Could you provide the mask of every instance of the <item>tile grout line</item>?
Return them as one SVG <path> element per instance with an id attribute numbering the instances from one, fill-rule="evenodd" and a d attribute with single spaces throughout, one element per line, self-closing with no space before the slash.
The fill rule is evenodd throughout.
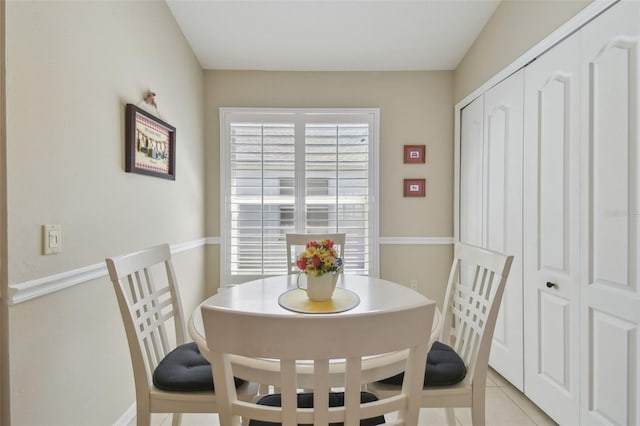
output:
<path id="1" fill-rule="evenodd" d="M 513 398 L 508 394 L 510 393 L 505 392 L 503 388 L 505 387 L 512 386 L 506 384 L 501 386 L 499 384 L 497 387 L 502 394 L 518 409 L 530 420 L 532 424 L 537 425 L 539 425 L 538 424 L 535 419 L 533 419 L 525 409 Z"/>
<path id="2" fill-rule="evenodd" d="M 533 417 L 530 413 L 530 411 L 521 405 L 523 401 L 521 400 L 525 399 L 529 401 L 526 395 L 512 385 L 508 383 L 503 384 L 498 386 L 501 392 L 517 407 L 524 413 L 526 417 L 530 419 L 533 424 L 538 425 L 545 425 L 548 423 L 541 423 Z M 541 413 L 543 415 L 549 417 L 532 402 L 531 402 Z M 506 392 L 503 388 L 509 388 L 510 392 Z M 518 399 L 513 396 L 517 394 L 519 397 Z"/>

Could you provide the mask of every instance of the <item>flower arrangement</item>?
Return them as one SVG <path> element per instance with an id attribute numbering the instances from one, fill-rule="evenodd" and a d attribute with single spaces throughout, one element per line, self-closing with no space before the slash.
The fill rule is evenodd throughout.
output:
<path id="1" fill-rule="evenodd" d="M 297 267 L 306 274 L 319 277 L 327 273 L 336 273 L 342 266 L 343 262 L 334 247 L 334 241 L 327 239 L 323 239 L 316 241 L 311 241 L 306 244 L 306 249 L 297 259 Z"/>

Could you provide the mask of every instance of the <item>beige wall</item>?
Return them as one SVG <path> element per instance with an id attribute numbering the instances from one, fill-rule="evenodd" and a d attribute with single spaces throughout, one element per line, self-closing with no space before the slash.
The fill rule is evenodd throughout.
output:
<path id="1" fill-rule="evenodd" d="M 207 169 L 207 234 L 211 236 L 219 235 L 219 152 L 219 107 L 380 107 L 380 237 L 451 237 L 453 233 L 452 217 L 453 195 L 453 125 L 452 72 L 292 72 L 206 71 L 205 76 L 205 109 L 206 113 L 207 163 L 212 166 Z M 423 294 L 441 301 L 451 259 L 452 246 L 389 246 L 382 249 L 381 277 L 398 281 L 408 286 L 410 280 L 416 279 Z M 427 178 L 427 198 L 403 198 L 402 190 L 403 178 Z M 403 144 L 426 144 L 427 163 L 423 165 L 403 164 Z M 432 258 L 428 253 L 438 253 Z"/>
<path id="2" fill-rule="evenodd" d="M 466 54 L 456 69 L 454 77 L 454 97 L 455 103 L 459 101 L 512 62 L 584 8 L 592 0 L 503 0 L 472 46 Z"/>
<path id="3" fill-rule="evenodd" d="M 116 2 L 18 1 L 7 3 L 7 113 L 9 284 L 19 283 L 103 262 L 104 258 L 162 242 L 181 243 L 204 237 L 204 153 L 203 73 L 164 2 Z M 105 277 L 9 307 L 12 423 L 18 425 L 65 425 L 112 424 L 135 401 L 130 362 L 123 328 L 110 282 Z M 177 128 L 176 182 L 124 172 L 124 112 L 126 103 L 138 104 L 148 88 L 155 91 L 161 117 Z M 188 313 L 204 295 L 204 247 L 176 255 L 176 269 Z M 62 224 L 63 253 L 41 256 L 41 224 Z"/>

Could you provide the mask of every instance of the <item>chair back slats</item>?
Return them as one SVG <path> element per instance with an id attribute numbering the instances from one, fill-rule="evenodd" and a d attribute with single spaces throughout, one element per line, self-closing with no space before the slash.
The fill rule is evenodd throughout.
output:
<path id="1" fill-rule="evenodd" d="M 476 364 L 479 357 L 488 358 L 489 349 L 495 323 L 506 281 L 514 256 L 509 256 L 481 248 L 459 243 L 455 247 L 455 257 L 448 283 L 443 315 L 445 319 L 444 336 L 449 340 L 444 343 L 452 344 L 454 349 L 463 360 L 467 368 L 467 380 L 472 381 L 475 373 Z"/>
<path id="2" fill-rule="evenodd" d="M 114 287 L 123 319 L 131 353 L 137 392 L 147 392 L 152 383 L 152 375 L 159 362 L 177 345 L 183 344 L 186 331 L 183 319 L 181 302 L 171 261 L 170 250 L 168 244 L 164 244 L 106 260 L 107 267 Z M 175 337 L 175 343 L 169 337 L 172 332 Z"/>
<path id="3" fill-rule="evenodd" d="M 304 315 L 288 317 L 241 313 L 209 306 L 202 307 L 203 320 L 209 351 L 206 355 L 212 363 L 218 404 L 220 408 L 220 424 L 231 425 L 239 417 L 292 425 L 299 424 L 326 425 L 332 423 L 359 424 L 360 420 L 398 411 L 400 420 L 397 424 L 413 425 L 417 423 L 429 336 L 423 330 L 431 328 L 435 306 L 433 302 L 425 301 L 403 310 L 352 315 Z M 273 408 L 239 402 L 234 388 L 227 385 L 235 374 L 220 374 L 219 368 L 233 368 L 233 364 L 222 362 L 231 355 L 279 360 L 279 379 L 277 384 L 280 389 L 282 406 L 275 413 Z M 360 403 L 360 391 L 364 380 L 362 372 L 362 357 L 384 354 L 409 349 L 405 368 L 411 380 L 405 380 L 401 394 L 369 403 Z M 298 380 L 298 361 L 313 364 L 313 409 L 297 408 L 297 392 L 303 387 Z M 330 371 L 331 360 L 344 362 L 345 370 L 339 385 L 344 392 L 345 404 L 341 407 L 329 407 L 329 392 L 335 384 L 335 372 Z M 250 371 L 246 371 L 243 378 L 256 382 Z M 229 406 L 231 412 L 223 413 L 222 406 Z M 218 391 L 219 387 L 229 391 L 224 393 Z M 255 377 L 261 377 L 257 371 Z"/>
<path id="4" fill-rule="evenodd" d="M 165 331 L 166 327 L 166 322 L 175 316 L 175 312 L 173 309 L 173 302 L 169 299 L 159 302 L 153 297 L 148 297 L 143 301 L 133 304 L 132 308 L 136 314 L 135 323 L 140 329 L 140 330 L 143 335 L 159 330 Z"/>
<path id="5" fill-rule="evenodd" d="M 129 275 L 128 279 L 131 297 L 131 309 L 134 314 L 134 323 L 137 328 L 139 337 L 145 350 L 146 358 L 146 364 L 150 375 L 158 364 L 172 348 L 168 338 L 166 325 L 175 315 L 171 298 L 171 291 L 168 285 L 157 290 L 150 268 L 146 267 Z"/>

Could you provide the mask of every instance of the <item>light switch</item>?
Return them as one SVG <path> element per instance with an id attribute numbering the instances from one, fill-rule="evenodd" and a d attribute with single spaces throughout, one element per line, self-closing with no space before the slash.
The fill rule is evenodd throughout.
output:
<path id="1" fill-rule="evenodd" d="M 60 253 L 62 246 L 61 225 L 57 224 L 51 225 L 43 225 L 43 255 L 51 254 Z"/>

